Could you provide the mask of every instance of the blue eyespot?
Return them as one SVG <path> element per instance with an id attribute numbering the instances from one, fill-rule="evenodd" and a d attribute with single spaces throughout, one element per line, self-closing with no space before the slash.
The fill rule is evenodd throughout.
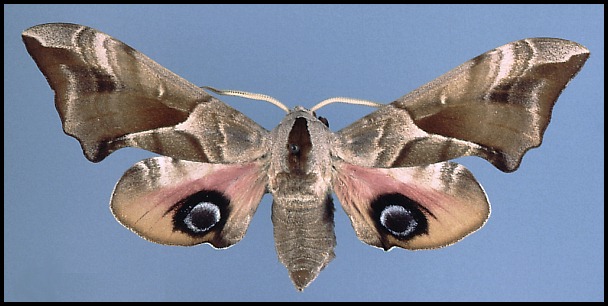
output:
<path id="1" fill-rule="evenodd" d="M 210 231 L 221 232 L 230 214 L 230 200 L 221 192 L 214 190 L 203 190 L 194 193 L 175 203 L 166 213 L 173 214 L 173 230 L 182 232 L 193 237 L 201 237 L 207 235 Z"/>
<path id="2" fill-rule="evenodd" d="M 203 233 L 208 231 L 220 221 L 221 217 L 220 210 L 218 206 L 212 203 L 208 202 L 201 202 L 193 207 L 190 211 L 186 216 L 183 221 L 190 230 L 195 233 Z"/>
<path id="3" fill-rule="evenodd" d="M 405 237 L 409 235 L 414 232 L 418 225 L 418 222 L 414 218 L 411 211 L 402 206 L 396 205 L 387 205 L 382 211 L 380 215 L 380 223 L 391 233 L 396 236 Z"/>
<path id="4" fill-rule="evenodd" d="M 427 217 L 434 217 L 432 213 L 419 203 L 401 193 L 388 193 L 377 196 L 371 203 L 371 216 L 375 222 L 376 228 L 381 235 L 381 239 L 384 243 L 388 236 L 404 241 L 411 239 L 419 235 L 428 234 L 428 222 Z"/>

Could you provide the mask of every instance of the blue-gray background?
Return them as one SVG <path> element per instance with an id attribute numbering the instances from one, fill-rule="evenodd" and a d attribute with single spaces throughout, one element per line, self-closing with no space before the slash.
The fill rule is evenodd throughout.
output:
<path id="1" fill-rule="evenodd" d="M 4 299 L 12 301 L 47 300 L 205 301 L 220 300 L 390 300 L 397 301 L 604 300 L 604 37 L 604 5 L 497 6 L 257 6 L 46 6 L 4 5 L 4 168 Z M 265 196 L 243 241 L 224 251 L 204 245 L 188 248 L 163 246 L 143 240 L 116 223 L 107 206 L 114 185 L 128 166 L 152 154 L 134 149 L 121 150 L 99 164 L 87 162 L 76 140 L 63 134 L 53 103 L 53 93 L 21 43 L 20 32 L 28 27 L 45 22 L 69 22 L 89 25 L 120 39 L 195 84 L 266 93 L 291 106 L 311 106 L 328 97 L 348 96 L 388 103 L 471 58 L 506 43 L 528 37 L 548 36 L 574 40 L 591 49 L 591 58 L 559 99 L 542 147 L 528 152 L 519 171 L 506 175 L 477 157 L 461 159 L 483 185 L 492 203 L 492 216 L 484 228 L 453 246 L 437 250 L 414 252 L 396 249 L 387 253 L 359 242 L 341 206 L 336 202 L 337 257 L 303 293 L 296 292 L 275 254 L 270 216 L 271 196 Z M 221 97 L 268 129 L 275 127 L 285 113 L 263 102 Z M 339 104 L 320 109 L 319 114 L 329 119 L 332 129 L 337 131 L 373 109 Z"/>

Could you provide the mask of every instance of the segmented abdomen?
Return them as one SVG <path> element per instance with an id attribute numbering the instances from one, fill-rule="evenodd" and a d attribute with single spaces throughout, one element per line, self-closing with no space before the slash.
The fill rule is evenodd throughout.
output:
<path id="1" fill-rule="evenodd" d="M 335 256 L 333 251 L 336 244 L 334 229 L 333 213 L 334 209 L 331 195 L 329 194 L 320 201 L 314 197 L 287 198 L 281 197 L 275 197 L 272 210 L 272 219 L 274 226 L 274 233 L 275 243 L 279 259 L 287 268 L 294 284 L 299 290 L 303 290 Z"/>

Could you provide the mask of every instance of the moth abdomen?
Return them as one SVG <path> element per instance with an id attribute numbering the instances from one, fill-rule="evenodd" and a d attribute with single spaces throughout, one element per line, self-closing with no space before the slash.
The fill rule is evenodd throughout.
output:
<path id="1" fill-rule="evenodd" d="M 335 257 L 334 250 L 336 243 L 333 218 L 334 212 L 332 197 L 328 193 L 323 202 L 315 199 L 305 200 L 285 199 L 275 198 L 272 208 L 272 219 L 274 227 L 274 238 L 279 259 L 287 268 L 291 279 L 298 290 L 302 290 L 315 279 L 322 269 Z"/>

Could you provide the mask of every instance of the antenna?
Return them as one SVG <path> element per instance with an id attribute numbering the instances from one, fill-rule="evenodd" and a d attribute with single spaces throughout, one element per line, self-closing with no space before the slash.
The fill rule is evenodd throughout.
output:
<path id="1" fill-rule="evenodd" d="M 289 109 L 286 106 L 276 99 L 267 95 L 242 91 L 232 90 L 222 90 L 218 89 L 208 86 L 202 86 L 201 88 L 207 89 L 217 94 L 231 96 L 236 96 L 251 99 L 259 100 L 268 102 L 275 105 L 283 110 L 287 113 L 289 113 Z"/>
<path id="2" fill-rule="evenodd" d="M 330 98 L 322 101 L 310 109 L 311 111 L 315 111 L 329 104 L 334 103 L 342 103 L 358 105 L 368 106 L 377 108 L 383 106 L 384 104 L 362 99 L 351 98 L 345 97 L 333 97 L 335 98 Z"/>
<path id="3" fill-rule="evenodd" d="M 267 95 L 257 93 L 253 93 L 244 91 L 232 90 L 222 90 L 218 89 L 208 86 L 202 86 L 201 88 L 209 90 L 217 94 L 231 96 L 236 96 L 251 99 L 259 100 L 268 102 L 280 108 L 289 114 L 289 108 L 276 99 Z M 315 111 L 323 107 L 332 103 L 342 103 L 358 105 L 368 106 L 377 108 L 383 106 L 384 104 L 362 99 L 351 98 L 345 97 L 334 97 L 322 101 L 316 105 L 311 108 L 310 111 Z"/>

